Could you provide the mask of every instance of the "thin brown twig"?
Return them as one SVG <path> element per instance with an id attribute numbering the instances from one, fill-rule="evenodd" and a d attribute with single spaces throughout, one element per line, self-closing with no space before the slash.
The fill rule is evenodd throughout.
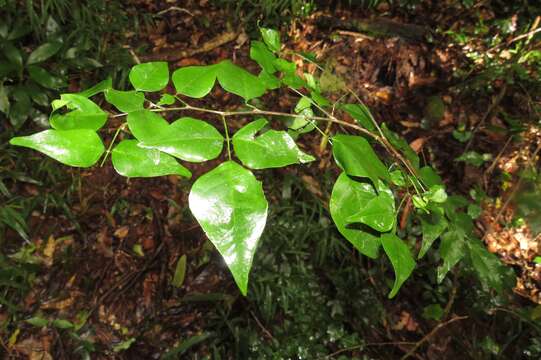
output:
<path id="1" fill-rule="evenodd" d="M 419 341 L 414 345 L 412 349 L 407 352 L 401 359 L 401 360 L 405 360 L 411 356 L 413 356 L 417 349 L 427 341 L 433 336 L 442 328 L 454 322 L 466 319 L 469 317 L 467 316 L 457 316 L 445 322 L 439 324 L 435 327 L 426 335 Z"/>
<path id="2" fill-rule="evenodd" d="M 268 331 L 256 316 L 253 311 L 250 311 L 250 313 L 256 322 L 257 324 L 266 336 L 270 338 L 271 340 L 275 340 L 275 339 L 269 330 Z"/>

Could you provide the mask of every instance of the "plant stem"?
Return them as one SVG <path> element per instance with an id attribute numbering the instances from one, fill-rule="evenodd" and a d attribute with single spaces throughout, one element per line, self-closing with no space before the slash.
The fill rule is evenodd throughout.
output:
<path id="1" fill-rule="evenodd" d="M 103 166 L 108 157 L 111 152 L 111 150 L 119 134 L 125 127 L 127 123 L 124 123 L 120 126 L 119 126 L 115 132 L 110 144 L 109 145 L 107 149 L 104 157 L 101 163 L 100 162 L 100 167 L 104 167 Z"/>
<path id="2" fill-rule="evenodd" d="M 228 128 L 226 120 L 226 118 L 223 114 L 221 117 L 223 122 L 224 129 L 226 137 L 227 149 L 228 158 L 231 162 L 231 155 L 230 144 L 230 140 Z"/>

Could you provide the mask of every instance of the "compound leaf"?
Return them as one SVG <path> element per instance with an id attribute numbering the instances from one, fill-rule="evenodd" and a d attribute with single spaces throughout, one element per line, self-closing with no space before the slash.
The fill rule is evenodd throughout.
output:
<path id="1" fill-rule="evenodd" d="M 249 170 L 232 161 L 227 161 L 199 178 L 192 187 L 189 197 L 189 207 L 210 240 L 216 247 L 223 257 L 233 276 L 242 294 L 246 296 L 249 275 L 255 250 L 266 223 L 268 205 L 262 189 L 262 185 Z"/>

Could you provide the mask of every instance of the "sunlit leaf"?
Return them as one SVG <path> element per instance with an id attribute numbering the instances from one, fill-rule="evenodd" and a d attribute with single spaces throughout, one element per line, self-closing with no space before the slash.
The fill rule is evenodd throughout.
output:
<path id="1" fill-rule="evenodd" d="M 100 82 L 92 87 L 78 93 L 78 95 L 89 98 L 108 89 L 112 89 L 112 79 L 113 78 L 109 77 L 107 79 Z"/>
<path id="2" fill-rule="evenodd" d="M 396 218 L 394 198 L 392 193 L 388 188 L 387 191 L 380 191 L 379 194 L 360 206 L 357 212 L 346 219 L 348 223 L 355 223 L 359 222 L 369 226 L 373 229 L 380 232 L 386 232 L 391 230 L 395 223 Z M 385 187 L 380 180 L 379 187 Z"/>
<path id="3" fill-rule="evenodd" d="M 392 289 L 388 296 L 389 298 L 393 298 L 398 292 L 403 283 L 409 278 L 416 264 L 407 245 L 399 238 L 395 234 L 388 233 L 381 235 L 381 242 L 385 252 L 389 258 L 393 267 L 395 274 L 395 281 Z"/>
<path id="4" fill-rule="evenodd" d="M 55 100 L 52 104 L 54 112 L 51 116 L 50 121 L 51 126 L 58 130 L 83 129 L 98 130 L 104 125 L 107 119 L 107 114 L 97 105 L 86 97 L 76 94 L 61 94 L 60 100 Z M 59 109 L 65 106 L 70 110 L 73 110 L 65 114 L 60 113 Z"/>
<path id="5" fill-rule="evenodd" d="M 169 124 L 166 120 L 156 113 L 145 109 L 128 113 L 127 120 L 129 129 L 135 138 L 142 142 L 147 140 L 151 140 L 153 137 L 167 132 Z"/>
<path id="6" fill-rule="evenodd" d="M 276 30 L 268 28 L 260 28 L 260 31 L 263 39 L 265 43 L 270 50 L 274 52 L 279 52 L 281 47 L 280 33 Z"/>
<path id="7" fill-rule="evenodd" d="M 217 75 L 218 81 L 224 90 L 242 97 L 246 100 L 259 97 L 265 93 L 266 89 L 265 83 L 256 76 L 252 74 L 228 60 L 225 60 L 218 64 L 218 68 Z"/>
<path id="8" fill-rule="evenodd" d="M 139 91 L 146 91 L 150 92 L 162 90 L 169 83 L 169 73 L 168 64 L 165 62 L 149 62 L 136 65 L 130 70 L 129 77 L 130 81 L 134 88 Z"/>
<path id="9" fill-rule="evenodd" d="M 372 185 L 366 182 L 364 183 L 353 180 L 344 173 L 342 173 L 337 180 L 333 188 L 329 206 L 332 218 L 339 231 L 347 240 L 353 244 L 358 251 L 367 256 L 373 258 L 377 257 L 380 244 L 379 236 L 372 231 L 367 231 L 360 229 L 349 227 L 347 219 L 358 212 L 358 210 L 368 202 L 376 197 L 377 195 Z"/>
<path id="10" fill-rule="evenodd" d="M 173 72 L 172 79 L 174 85 L 177 93 L 194 98 L 201 98 L 207 95 L 212 89 L 215 83 L 218 69 L 217 65 L 211 65 L 207 66 L 191 66 L 179 68 Z"/>
<path id="11" fill-rule="evenodd" d="M 224 139 L 216 128 L 204 121 L 188 117 L 184 117 L 176 121 L 164 128 L 160 125 L 158 130 L 149 137 L 144 137 L 141 146 L 160 150 L 183 160 L 193 162 L 200 162 L 210 160 L 218 157 L 222 150 Z"/>
<path id="12" fill-rule="evenodd" d="M 298 163 L 304 163 L 315 160 L 315 158 L 301 151 L 290 135 L 284 131 L 269 130 L 257 135 L 269 122 L 265 119 L 259 119 L 248 124 L 238 131 L 233 137 L 233 144 L 235 153 L 244 165 L 250 168 L 255 169 L 276 168 Z"/>
<path id="13" fill-rule="evenodd" d="M 119 111 L 124 112 L 130 112 L 138 110 L 143 109 L 145 98 L 144 94 L 142 92 L 132 91 L 122 91 L 111 89 L 106 89 L 105 92 L 105 97 L 108 102 L 116 107 Z"/>
<path id="14" fill-rule="evenodd" d="M 11 138 L 10 144 L 26 147 L 39 151 L 64 164 L 76 167 L 89 167 L 95 164 L 104 152 L 104 147 L 102 142 L 96 132 L 89 129 L 77 129 L 73 130 L 47 130 L 28 136 Z"/>
<path id="15" fill-rule="evenodd" d="M 274 62 L 276 58 L 273 53 L 269 50 L 265 44 L 259 41 L 252 41 L 250 49 L 250 58 L 255 61 L 260 65 L 263 70 L 272 75 L 276 70 L 275 65 L 274 67 Z"/>
<path id="16" fill-rule="evenodd" d="M 191 177 L 190 171 L 181 165 L 171 156 L 154 149 L 146 149 L 138 146 L 138 140 L 123 140 L 112 150 L 112 160 L 115 170 L 121 175 L 128 177 L 154 177 L 174 174 L 186 177 Z"/>
<path id="17" fill-rule="evenodd" d="M 227 161 L 199 178 L 192 187 L 189 197 L 189 206 L 195 217 L 211 241 L 222 255 L 234 278 L 242 294 L 246 295 L 249 275 L 255 250 L 266 223 L 268 205 L 263 192 L 261 183 L 256 179 L 252 173 L 235 162 Z"/>

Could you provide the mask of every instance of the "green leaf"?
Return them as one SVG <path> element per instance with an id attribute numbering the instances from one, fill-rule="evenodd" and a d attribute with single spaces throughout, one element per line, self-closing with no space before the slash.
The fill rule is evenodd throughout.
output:
<path id="1" fill-rule="evenodd" d="M 27 65 L 31 65 L 36 64 L 42 62 L 55 55 L 59 51 L 62 46 L 62 43 L 58 41 L 54 41 L 52 42 L 44 43 L 33 51 L 29 56 L 27 60 Z"/>
<path id="2" fill-rule="evenodd" d="M 169 123 L 158 114 L 145 109 L 128 113 L 127 122 L 129 129 L 133 136 L 140 141 L 151 140 L 155 135 L 166 133 L 169 127 Z"/>
<path id="3" fill-rule="evenodd" d="M 464 153 L 460 156 L 455 159 L 457 161 L 461 161 L 474 166 L 476 167 L 480 167 L 484 162 L 491 160 L 492 156 L 490 153 L 480 154 L 474 151 L 469 151 Z"/>
<path id="4" fill-rule="evenodd" d="M 452 223 L 448 231 L 441 236 L 440 255 L 443 260 L 443 264 L 437 269 L 437 279 L 438 283 L 441 283 L 446 275 L 465 255 L 465 240 L 466 236 L 463 230 Z"/>
<path id="5" fill-rule="evenodd" d="M 360 125 L 366 129 L 370 131 L 374 131 L 376 130 L 373 117 L 369 110 L 367 106 L 363 104 L 345 104 L 340 107 L 346 112 Z"/>
<path id="6" fill-rule="evenodd" d="M 443 182 L 441 178 L 432 167 L 428 166 L 424 166 L 419 170 L 418 174 L 422 181 L 426 186 L 431 187 L 438 185 L 443 185 Z"/>
<path id="7" fill-rule="evenodd" d="M 154 177 L 174 174 L 186 177 L 191 177 L 191 172 L 180 164 L 171 156 L 154 149 L 147 149 L 140 147 L 137 140 L 123 140 L 112 150 L 112 160 L 114 168 L 120 175 L 128 177 Z"/>
<path id="8" fill-rule="evenodd" d="M 444 309 L 438 304 L 432 304 L 425 307 L 424 306 L 423 312 L 422 314 L 423 318 L 428 319 L 439 321 L 443 317 L 444 313 Z"/>
<path id="9" fill-rule="evenodd" d="M 1 83 L 0 84 L 0 112 L 4 113 L 6 116 L 9 112 L 10 104 L 8 96 L 8 91 L 6 87 Z"/>
<path id="10" fill-rule="evenodd" d="M 242 97 L 247 101 L 251 99 L 256 98 L 264 94 L 266 90 L 265 83 L 256 76 L 241 68 L 235 65 L 230 60 L 225 60 L 218 64 L 218 70 L 217 75 L 218 81 L 224 90 Z"/>
<path id="11" fill-rule="evenodd" d="M 207 66 L 190 66 L 177 69 L 173 72 L 172 79 L 174 85 L 177 93 L 194 98 L 201 98 L 207 95 L 212 89 L 215 83 L 218 69 L 218 65 L 211 65 Z"/>
<path id="12" fill-rule="evenodd" d="M 182 287 L 183 284 L 185 279 L 186 269 L 186 261 L 187 259 L 186 255 L 182 255 L 179 259 L 177 263 L 174 275 L 172 280 L 171 285 L 178 288 Z"/>
<path id="13" fill-rule="evenodd" d="M 224 138 L 213 126 L 204 121 L 188 117 L 182 117 L 166 127 L 159 125 L 158 130 L 149 137 L 138 137 L 141 141 L 141 147 L 157 149 L 186 161 L 195 162 L 201 162 L 213 159 L 219 156 L 223 147 Z"/>
<path id="14" fill-rule="evenodd" d="M 112 88 L 112 79 L 113 78 L 109 77 L 107 79 L 100 82 L 92 87 L 78 93 L 78 95 L 88 98 Z"/>
<path id="15" fill-rule="evenodd" d="M 69 329 L 74 328 L 74 324 L 71 322 L 67 320 L 61 319 L 57 319 L 53 320 L 51 325 L 59 329 Z"/>
<path id="16" fill-rule="evenodd" d="M 472 219 L 476 219 L 480 216 L 482 212 L 482 208 L 479 205 L 475 204 L 471 203 L 473 204 L 469 204 L 467 208 L 467 213 Z"/>
<path id="17" fill-rule="evenodd" d="M 443 185 L 434 185 L 429 188 L 425 195 L 426 199 L 436 203 L 444 203 L 447 199 L 447 194 Z"/>
<path id="18" fill-rule="evenodd" d="M 262 185 L 249 170 L 232 161 L 226 161 L 200 178 L 194 183 L 189 196 L 189 207 L 208 237 L 222 255 L 234 278 L 242 294 L 246 296 L 248 280 L 254 254 L 260 237 L 264 229 L 267 217 L 268 205 L 262 189 Z"/>
<path id="19" fill-rule="evenodd" d="M 419 157 L 415 152 L 409 145 L 406 140 L 394 132 L 389 129 L 385 123 L 381 124 L 381 129 L 386 138 L 392 145 L 403 153 L 408 161 L 416 168 L 419 168 Z"/>
<path id="20" fill-rule="evenodd" d="M 301 151 L 290 135 L 284 131 L 269 130 L 257 136 L 255 135 L 262 130 L 269 122 L 265 119 L 259 119 L 250 123 L 237 131 L 233 138 L 233 144 L 235 152 L 237 156 L 245 166 L 254 169 L 261 169 L 282 167 L 293 164 L 309 162 L 315 160 L 315 158 Z"/>
<path id="21" fill-rule="evenodd" d="M 274 75 L 270 74 L 263 70 L 262 70 L 258 76 L 259 80 L 263 82 L 265 86 L 268 90 L 278 89 L 281 85 L 280 79 L 279 79 Z"/>
<path id="22" fill-rule="evenodd" d="M 515 278 L 513 270 L 505 266 L 495 254 L 490 253 L 479 239 L 471 239 L 467 242 L 469 258 L 482 284 L 487 288 L 496 290 L 497 293 L 501 294 L 505 290 L 513 286 Z"/>
<path id="23" fill-rule="evenodd" d="M 104 152 L 104 147 L 102 142 L 96 132 L 88 129 L 78 129 L 74 130 L 47 130 L 28 136 L 12 138 L 9 144 L 26 147 L 39 151 L 60 162 L 67 165 L 77 167 L 89 167 L 95 164 Z"/>
<path id="24" fill-rule="evenodd" d="M 25 122 L 28 118 L 32 109 L 31 100 L 28 94 L 27 88 L 17 86 L 12 92 L 12 97 L 14 101 L 11 105 L 9 114 L 10 122 L 15 129 L 19 129 Z"/>
<path id="25" fill-rule="evenodd" d="M 112 350 L 116 353 L 124 351 L 129 349 L 131 346 L 136 340 L 136 338 L 132 337 L 128 339 L 117 344 L 113 346 Z"/>
<path id="26" fill-rule="evenodd" d="M 429 214 L 420 214 L 420 218 L 422 231 L 422 245 L 418 255 L 418 259 L 421 259 L 426 253 L 433 243 L 443 232 L 447 228 L 448 224 L 447 220 L 444 215 L 442 207 L 436 207 L 429 209 L 431 210 Z"/>
<path id="27" fill-rule="evenodd" d="M 48 325 L 49 321 L 46 319 L 39 317 L 35 316 L 37 317 L 33 317 L 26 320 L 24 321 L 31 325 L 37 327 L 44 327 Z"/>
<path id="28" fill-rule="evenodd" d="M 0 208 L 0 221 L 4 223 L 10 227 L 15 231 L 24 239 L 28 242 L 30 242 L 30 238 L 28 234 L 28 228 L 25 220 L 19 211 L 10 206 L 4 206 Z"/>
<path id="29" fill-rule="evenodd" d="M 270 74 L 274 74 L 276 71 L 274 64 L 276 58 L 272 52 L 265 46 L 265 44 L 259 41 L 252 41 L 250 51 L 250 58 L 258 63 L 264 71 Z"/>
<path id="30" fill-rule="evenodd" d="M 277 31 L 273 29 L 267 28 L 260 28 L 260 30 L 263 40 L 267 46 L 270 50 L 276 53 L 280 51 L 281 46 L 280 33 Z"/>
<path id="31" fill-rule="evenodd" d="M 343 169 L 348 175 L 358 177 L 368 177 L 374 184 L 378 183 L 377 179 L 390 180 L 390 175 L 386 167 L 380 160 L 366 139 L 360 136 L 344 135 L 341 134 L 333 136 L 332 140 L 334 157 L 339 167 Z"/>
<path id="32" fill-rule="evenodd" d="M 166 87 L 169 81 L 169 73 L 168 64 L 165 62 L 149 62 L 136 65 L 132 68 L 129 74 L 129 79 L 135 90 L 152 92 L 161 90 Z"/>
<path id="33" fill-rule="evenodd" d="M 98 130 L 107 122 L 107 114 L 97 105 L 86 97 L 76 94 L 61 94 L 60 100 L 55 100 L 51 103 L 54 111 L 50 119 L 50 123 L 52 127 L 58 130 L 85 129 Z M 65 106 L 72 111 L 65 114 L 58 113 L 58 109 Z"/>
<path id="34" fill-rule="evenodd" d="M 416 264 L 407 245 L 399 238 L 395 234 L 387 233 L 381 235 L 381 242 L 385 252 L 389 258 L 394 269 L 395 275 L 395 281 L 392 289 L 388 296 L 389 298 L 393 298 L 397 293 L 402 285 L 410 276 Z"/>
<path id="35" fill-rule="evenodd" d="M 58 77 L 51 74 L 46 70 L 37 66 L 33 65 L 27 67 L 30 78 L 40 85 L 46 88 L 57 90 L 60 88 L 67 86 L 67 84 L 64 79 Z"/>
<path id="36" fill-rule="evenodd" d="M 174 96 L 169 94 L 163 94 L 157 104 L 159 106 L 167 105 L 171 105 L 175 103 L 176 100 Z M 174 77 L 174 74 L 173 75 Z"/>
<path id="37" fill-rule="evenodd" d="M 130 112 L 138 110 L 143 109 L 144 105 L 145 97 L 142 92 L 132 91 L 121 91 L 112 89 L 108 89 L 104 91 L 107 102 L 108 102 L 116 107 L 119 111 L 124 112 Z"/>
<path id="38" fill-rule="evenodd" d="M 332 218 L 337 227 L 338 231 L 363 254 L 371 258 L 377 258 L 380 244 L 379 237 L 370 232 L 365 231 L 358 229 L 347 227 L 348 223 L 347 219 L 358 212 L 358 209 L 377 196 L 376 192 L 371 184 L 358 182 L 347 176 L 346 173 L 342 173 L 337 180 L 333 188 L 329 205 Z"/>
<path id="39" fill-rule="evenodd" d="M 369 226 L 373 229 L 380 232 L 386 232 L 391 230 L 395 223 L 396 218 L 394 198 L 391 191 L 387 187 L 386 191 L 380 191 L 379 194 L 360 206 L 357 212 L 346 219 L 347 223 L 354 223 L 359 222 Z M 380 189 L 384 187 L 383 183 L 379 182 Z"/>
<path id="40" fill-rule="evenodd" d="M 14 46 L 11 42 L 4 42 L 2 49 L 3 53 L 8 60 L 18 68 L 21 69 L 23 65 L 23 61 L 21 53 L 18 48 Z"/>
<path id="41" fill-rule="evenodd" d="M 326 98 L 327 97 L 322 96 L 319 92 L 315 91 L 313 91 L 310 93 L 313 101 L 317 104 L 322 107 L 326 107 L 331 105 L 331 101 Z"/>

